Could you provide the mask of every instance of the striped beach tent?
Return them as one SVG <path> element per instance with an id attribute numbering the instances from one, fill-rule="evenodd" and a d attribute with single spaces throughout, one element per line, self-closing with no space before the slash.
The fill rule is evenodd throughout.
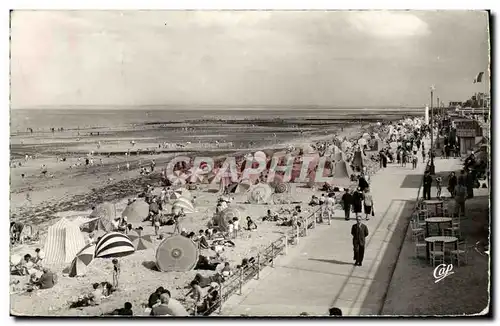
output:
<path id="1" fill-rule="evenodd" d="M 180 210 L 182 208 L 184 209 L 184 213 L 188 214 L 196 212 L 196 211 L 192 203 L 189 199 L 182 197 L 173 202 L 172 205 L 172 212 L 176 212 Z"/>
<path id="2" fill-rule="evenodd" d="M 128 235 L 129 238 L 132 242 L 134 246 L 136 251 L 145 250 L 153 247 L 152 236 L 153 235 L 149 235 L 143 234 L 143 231 L 139 229 L 140 230 L 132 230 Z"/>
<path id="3" fill-rule="evenodd" d="M 72 277 L 85 275 L 88 265 L 92 262 L 94 258 L 96 245 L 93 243 L 87 245 L 77 253 L 71 264 L 69 273 L 69 277 Z"/>
<path id="4" fill-rule="evenodd" d="M 85 239 L 82 233 L 81 233 L 79 225 L 69 221 L 65 218 L 61 218 L 60 220 L 48 228 L 48 232 L 44 249 L 46 255 L 45 262 L 51 264 L 57 264 L 70 263 L 75 256 L 85 245 Z"/>
<path id="5" fill-rule="evenodd" d="M 133 253 L 135 250 L 134 246 L 129 238 L 125 235 L 121 233 L 117 232 L 108 232 L 99 240 L 96 246 L 95 253 L 95 257 L 102 258 L 116 257 L 125 256 Z"/>

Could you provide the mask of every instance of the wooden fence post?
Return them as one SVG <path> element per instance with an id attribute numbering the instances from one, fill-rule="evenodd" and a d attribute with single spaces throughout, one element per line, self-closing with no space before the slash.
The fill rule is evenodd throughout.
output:
<path id="1" fill-rule="evenodd" d="M 258 252 L 257 255 L 257 263 L 258 267 L 257 276 L 257 280 L 259 280 L 260 276 L 260 252 Z"/>
<path id="2" fill-rule="evenodd" d="M 239 279 L 239 294 L 242 295 L 242 287 L 243 271 L 243 267 L 240 268 Z"/>
<path id="3" fill-rule="evenodd" d="M 220 280 L 218 281 L 219 283 L 219 315 L 220 315 L 222 311 L 223 299 L 224 295 L 223 297 L 223 286 Z"/>
<path id="4" fill-rule="evenodd" d="M 274 267 L 274 242 L 272 242 L 271 245 L 271 267 Z"/>

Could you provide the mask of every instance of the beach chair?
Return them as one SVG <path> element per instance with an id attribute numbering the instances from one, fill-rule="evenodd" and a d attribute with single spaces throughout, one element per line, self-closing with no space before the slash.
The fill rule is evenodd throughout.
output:
<path id="1" fill-rule="evenodd" d="M 448 233 L 452 235 L 450 236 L 455 236 L 459 238 L 461 237 L 461 220 L 460 216 L 456 216 L 452 215 L 451 217 L 452 219 L 452 223 L 451 227 L 444 228 L 445 233 Z"/>
<path id="2" fill-rule="evenodd" d="M 424 237 L 423 233 L 419 234 L 420 235 L 415 236 L 415 257 L 417 258 L 419 257 L 419 253 L 423 252 L 424 256 L 425 256 L 427 244 L 424 242 L 419 241 L 424 238 Z"/>
<path id="3" fill-rule="evenodd" d="M 421 236 L 425 236 L 425 230 L 419 225 L 417 221 L 413 220 L 411 220 L 410 223 L 410 225 L 412 233 L 412 240 L 416 242 L 416 237 Z"/>
<path id="4" fill-rule="evenodd" d="M 432 266 L 435 267 L 437 262 L 438 263 L 440 264 L 444 263 L 445 254 L 444 251 L 444 242 L 440 241 L 434 241 L 436 242 L 432 242 L 430 246 L 431 246 L 429 253 L 430 254 L 429 258 L 432 263 Z"/>
<path id="5" fill-rule="evenodd" d="M 457 262 L 457 266 L 459 267 L 462 260 L 466 265 L 468 261 L 467 256 L 467 245 L 465 240 L 458 242 L 457 249 L 451 250 L 450 251 L 451 260 L 453 261 L 454 257 L 455 258 Z"/>

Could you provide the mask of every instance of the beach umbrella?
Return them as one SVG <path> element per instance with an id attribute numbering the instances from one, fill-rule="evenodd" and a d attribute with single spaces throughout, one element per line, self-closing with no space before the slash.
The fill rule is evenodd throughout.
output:
<path id="1" fill-rule="evenodd" d="M 188 214 L 195 213 L 196 211 L 191 201 L 192 200 L 186 199 L 188 198 L 181 197 L 173 202 L 172 205 L 172 212 L 176 212 L 180 210 L 181 208 L 184 209 L 184 213 Z"/>
<path id="2" fill-rule="evenodd" d="M 254 160 L 265 161 L 266 161 L 266 154 L 262 151 L 259 151 L 255 152 L 254 156 Z"/>
<path id="3" fill-rule="evenodd" d="M 189 238 L 179 235 L 175 235 L 164 240 L 158 247 L 156 251 L 156 264 L 159 270 L 165 272 L 175 271 L 182 272 L 192 270 L 196 265 L 199 255 L 197 245 Z"/>
<path id="4" fill-rule="evenodd" d="M 252 187 L 250 190 L 248 198 L 249 202 L 253 204 L 260 204 L 267 203 L 272 193 L 272 188 L 267 184 L 260 183 Z"/>
<path id="5" fill-rule="evenodd" d="M 116 210 L 114 205 L 110 203 L 102 203 L 97 206 L 92 212 L 89 217 L 92 218 L 98 218 L 97 222 L 97 229 L 101 229 L 107 231 L 113 230 L 113 226 L 111 222 L 116 218 Z M 91 224 L 95 226 L 95 224 Z"/>
<path id="6" fill-rule="evenodd" d="M 367 140 L 364 138 L 360 138 L 358 141 L 358 145 L 362 147 L 366 145 L 367 144 Z"/>
<path id="7" fill-rule="evenodd" d="M 144 219 L 148 217 L 149 211 L 149 206 L 145 201 L 141 200 L 136 200 L 130 204 L 126 206 L 126 207 L 122 213 L 122 217 L 126 216 L 127 218 L 127 222 L 130 223 L 139 223 L 143 221 Z"/>
<path id="8" fill-rule="evenodd" d="M 145 250 L 153 247 L 152 236 L 153 235 L 147 235 L 143 234 L 143 230 L 138 229 L 140 230 L 132 230 L 128 235 L 129 238 L 134 246 L 134 247 L 136 251 Z"/>
<path id="9" fill-rule="evenodd" d="M 284 193 L 289 191 L 290 189 L 290 187 L 288 183 L 280 182 L 276 184 L 274 189 L 275 193 Z"/>
<path id="10" fill-rule="evenodd" d="M 172 193 L 170 197 L 170 199 L 178 199 L 182 197 L 186 198 L 186 199 L 190 200 L 193 198 L 191 192 L 185 188 L 183 187 L 178 187 L 180 188 L 176 188 Z"/>
<path id="11" fill-rule="evenodd" d="M 173 186 L 185 185 L 187 180 L 190 177 L 182 171 L 180 170 L 175 170 L 177 171 L 173 171 L 173 173 L 167 176 L 168 180 L 170 181 Z"/>
<path id="12" fill-rule="evenodd" d="M 69 277 L 72 277 L 85 275 L 88 265 L 93 261 L 95 253 L 96 245 L 93 243 L 88 244 L 77 253 L 70 266 Z"/>
<path id="13" fill-rule="evenodd" d="M 95 253 L 95 258 L 100 258 L 119 257 L 128 255 L 133 254 L 135 250 L 134 246 L 129 238 L 125 235 L 121 233 L 117 232 L 108 232 L 99 240 L 96 246 Z"/>
<path id="14" fill-rule="evenodd" d="M 235 191 L 237 193 L 243 193 L 247 192 L 254 183 L 248 179 L 243 179 L 245 180 L 242 180 L 238 183 L 236 188 Z"/>

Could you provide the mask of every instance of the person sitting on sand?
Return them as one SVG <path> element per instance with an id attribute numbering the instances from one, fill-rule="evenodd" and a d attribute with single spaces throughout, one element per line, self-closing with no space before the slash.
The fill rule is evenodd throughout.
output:
<path id="1" fill-rule="evenodd" d="M 225 262 L 224 265 L 224 266 L 221 272 L 223 277 L 226 278 L 227 278 L 232 275 L 232 273 L 229 262 Z"/>
<path id="2" fill-rule="evenodd" d="M 117 231 L 119 228 L 120 222 L 120 218 L 118 218 L 120 217 L 116 218 L 111 221 L 112 229 L 113 231 Z"/>
<path id="3" fill-rule="evenodd" d="M 205 231 L 205 236 L 207 240 L 212 240 L 213 232 L 214 234 L 214 229 L 212 228 L 207 228 Z"/>
<path id="4" fill-rule="evenodd" d="M 342 311 L 341 309 L 336 307 L 333 307 L 329 309 L 329 316 L 342 316 Z"/>
<path id="5" fill-rule="evenodd" d="M 193 280 L 190 284 L 191 289 L 190 290 L 185 296 L 186 297 L 190 296 L 194 301 L 194 302 L 197 306 L 201 306 L 203 302 L 203 293 L 199 283 L 197 280 Z"/>
<path id="6" fill-rule="evenodd" d="M 160 287 L 156 289 L 156 291 L 151 294 L 148 300 L 148 308 L 153 308 L 158 305 L 160 304 L 160 295 L 164 293 L 169 290 L 166 290 L 162 287 Z"/>
<path id="7" fill-rule="evenodd" d="M 21 241 L 21 234 L 24 227 L 25 226 L 21 223 L 17 222 L 11 222 L 10 227 L 11 237 L 12 243 L 19 242 Z"/>
<path id="8" fill-rule="evenodd" d="M 181 232 L 180 233 L 181 236 L 188 237 L 188 234 L 185 228 L 182 228 Z"/>
<path id="9" fill-rule="evenodd" d="M 111 314 L 111 315 L 120 316 L 133 316 L 132 305 L 130 302 L 125 302 L 124 306 L 123 308 L 115 309 Z"/>
<path id="10" fill-rule="evenodd" d="M 311 199 L 309 203 L 309 206 L 315 206 L 319 205 L 319 199 L 316 195 L 312 195 Z"/>
<path id="11" fill-rule="evenodd" d="M 208 249 L 209 247 L 209 245 L 206 238 L 205 237 L 205 232 L 203 230 L 199 230 L 198 241 L 198 245 L 199 249 Z"/>
<path id="12" fill-rule="evenodd" d="M 167 316 L 165 315 L 174 316 L 190 316 L 186 310 L 178 300 L 172 299 L 168 293 L 164 293 L 160 295 L 160 301 L 161 301 L 160 305 L 154 307 L 151 312 L 151 316 Z"/>
<path id="13" fill-rule="evenodd" d="M 29 254 L 25 254 L 27 255 L 24 255 L 23 259 L 20 263 L 17 268 L 20 272 L 21 275 L 31 275 L 37 272 L 37 267 L 35 263 L 34 263 L 31 255 Z"/>
<path id="14" fill-rule="evenodd" d="M 35 251 L 36 255 L 33 260 L 34 264 L 41 265 L 42 262 L 45 257 L 45 253 L 39 248 L 36 248 Z"/>
<path id="15" fill-rule="evenodd" d="M 56 283 L 57 285 L 57 274 L 53 273 L 53 272 L 46 268 L 43 268 L 43 273 L 40 277 L 35 283 L 36 288 L 41 289 L 48 289 L 52 288 Z"/>
<path id="16" fill-rule="evenodd" d="M 247 225 L 247 230 L 256 230 L 257 228 L 257 227 L 256 223 L 252 220 L 250 216 L 248 216 L 246 217 Z"/>
<path id="17" fill-rule="evenodd" d="M 265 215 L 262 219 L 262 221 L 270 221 L 274 222 L 278 220 L 278 218 L 279 218 L 277 213 L 273 212 L 269 209 L 267 211 L 266 217 Z"/>

